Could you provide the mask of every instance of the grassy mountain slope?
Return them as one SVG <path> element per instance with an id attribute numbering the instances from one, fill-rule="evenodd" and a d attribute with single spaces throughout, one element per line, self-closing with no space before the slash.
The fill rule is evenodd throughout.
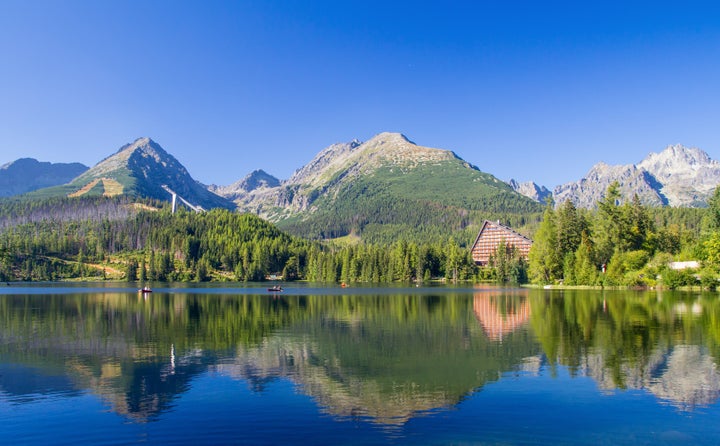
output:
<path id="1" fill-rule="evenodd" d="M 458 235 L 465 239 L 487 218 L 500 219 L 517 224 L 528 214 L 541 213 L 541 205 L 517 193 L 507 184 L 467 163 L 450 151 L 418 146 L 399 133 L 382 133 L 364 143 L 337 144 L 327 148 L 280 186 L 272 189 L 265 189 L 252 200 L 242 196 L 245 210 L 258 213 L 289 232 L 311 238 L 336 238 L 354 234 L 367 241 L 387 242 L 400 238 L 423 240 Z"/>
<path id="2" fill-rule="evenodd" d="M 183 165 L 159 145 L 148 138 L 139 138 L 134 142 L 121 147 L 116 153 L 106 158 L 67 184 L 34 192 L 31 196 L 42 197 L 65 196 L 73 197 L 88 196 L 110 196 L 127 195 L 168 201 L 172 196 L 161 187 L 166 185 L 187 200 L 206 209 L 218 207 L 231 209 L 235 206 L 227 200 L 211 192 L 204 186 L 193 179 Z"/>

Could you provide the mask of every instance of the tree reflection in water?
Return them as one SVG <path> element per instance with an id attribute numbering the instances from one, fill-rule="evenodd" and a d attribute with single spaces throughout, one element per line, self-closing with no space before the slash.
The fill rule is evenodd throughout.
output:
<path id="1" fill-rule="evenodd" d="M 469 291 L 409 294 L 319 295 L 287 295 L 273 299 L 263 295 L 154 293 L 148 300 L 129 293 L 42 295 L 11 295 L 0 298 L 0 353 L 2 370 L 23 370 L 0 375 L 0 389 L 15 404 L 25 404 L 45 395 L 72 395 L 86 389 L 100 396 L 114 411 L 138 422 L 152 421 L 173 407 L 178 396 L 188 391 L 197 377 L 212 371 L 247 382 L 252 391 L 263 394 L 268 383 L 278 379 L 292 380 L 300 392 L 312 396 L 327 414 L 342 418 L 360 418 L 391 427 L 440 408 L 451 407 L 509 373 L 526 372 L 537 374 L 566 366 L 572 374 L 592 377 L 602 389 L 642 389 L 683 410 L 716 403 L 720 390 L 717 368 L 720 336 L 720 306 L 714 296 L 677 293 L 528 290 L 483 288 Z"/>

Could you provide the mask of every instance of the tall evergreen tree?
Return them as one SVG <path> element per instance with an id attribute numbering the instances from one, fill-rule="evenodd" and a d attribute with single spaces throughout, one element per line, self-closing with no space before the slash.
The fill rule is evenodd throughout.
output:
<path id="1" fill-rule="evenodd" d="M 562 267 L 561 260 L 558 255 L 558 242 L 556 220 L 556 216 L 551 204 L 548 204 L 544 213 L 542 222 L 535 235 L 533 244 L 529 252 L 529 267 L 530 277 L 533 282 L 545 283 L 549 283 L 561 277 L 562 271 Z"/>
<path id="2" fill-rule="evenodd" d="M 595 218 L 592 232 L 597 263 L 602 264 L 607 264 L 616 250 L 624 251 L 626 248 L 623 242 L 622 233 L 625 227 L 623 216 L 619 204 L 621 197 L 619 187 L 619 183 L 616 181 L 609 186 L 603 199 L 598 202 L 598 210 Z"/>
<path id="3" fill-rule="evenodd" d="M 556 226 L 558 249 L 557 256 L 564 259 L 568 253 L 574 253 L 581 242 L 582 232 L 586 230 L 586 225 L 582 217 L 571 200 L 566 200 L 556 212 Z"/>
<path id="4" fill-rule="evenodd" d="M 574 278 L 575 283 L 579 285 L 595 285 L 597 274 L 597 269 L 592 260 L 592 245 L 590 239 L 584 232 L 582 238 L 580 245 L 576 251 L 574 265 L 575 269 Z"/>
<path id="5" fill-rule="evenodd" d="M 654 228 L 654 224 L 648 213 L 646 207 L 642 204 L 638 195 L 634 194 L 633 198 L 630 204 L 623 209 L 627 226 L 624 230 L 627 248 L 630 250 L 639 250 L 643 249 L 647 251 L 651 252 L 655 249 L 651 244 Z"/>
<path id="6" fill-rule="evenodd" d="M 715 189 L 712 196 L 708 200 L 708 216 L 709 224 L 708 222 L 709 229 L 714 230 L 720 230 L 720 184 Z"/>
<path id="7" fill-rule="evenodd" d="M 132 259 L 127 261 L 126 266 L 126 280 L 129 282 L 133 282 L 137 281 L 137 273 L 138 265 L 136 260 Z"/>

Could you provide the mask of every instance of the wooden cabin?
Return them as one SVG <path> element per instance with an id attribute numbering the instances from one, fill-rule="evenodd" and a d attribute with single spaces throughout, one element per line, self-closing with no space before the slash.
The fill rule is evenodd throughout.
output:
<path id="1" fill-rule="evenodd" d="M 506 245 L 515 247 L 523 258 L 527 260 L 529 251 L 532 245 L 533 241 L 527 237 L 498 222 L 492 222 L 486 220 L 483 225 L 471 249 L 472 257 L 475 263 L 483 266 L 487 265 L 491 257 L 496 251 L 499 244 L 504 241 Z"/>

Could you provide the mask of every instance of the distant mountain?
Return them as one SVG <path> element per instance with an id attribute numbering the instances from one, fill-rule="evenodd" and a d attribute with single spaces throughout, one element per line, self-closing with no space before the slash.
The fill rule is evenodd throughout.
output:
<path id="1" fill-rule="evenodd" d="M 430 226 L 446 231 L 458 230 L 497 213 L 515 213 L 540 211 L 542 206 L 516 192 L 507 184 L 469 164 L 450 151 L 419 146 L 398 133 L 382 133 L 363 143 L 359 141 L 331 145 L 317 154 L 309 163 L 297 171 L 287 180 L 274 187 L 268 182 L 261 187 L 252 189 L 245 187 L 232 189 L 217 188 L 218 193 L 233 199 L 241 211 L 252 212 L 276 223 L 281 227 L 303 236 L 332 238 L 350 234 L 367 234 L 368 229 L 401 230 L 415 231 Z"/>
<path id="2" fill-rule="evenodd" d="M 552 198 L 552 192 L 545 187 L 538 185 L 532 181 L 528 182 L 519 183 L 513 179 L 512 179 L 507 182 L 515 191 L 531 199 L 540 203 L 545 203 L 548 198 Z"/>
<path id="3" fill-rule="evenodd" d="M 230 200 L 236 200 L 250 193 L 259 189 L 270 188 L 276 188 L 281 184 L 279 179 L 261 170 L 255 170 L 242 179 L 228 186 L 210 186 L 209 189 L 213 192 Z"/>
<path id="4" fill-rule="evenodd" d="M 106 158 L 62 187 L 41 190 L 35 193 L 41 196 L 49 196 L 63 194 L 71 197 L 103 195 L 108 196 L 126 195 L 153 198 L 166 201 L 170 199 L 169 193 L 164 190 L 162 186 L 167 186 L 189 202 L 207 209 L 217 207 L 232 209 L 234 205 L 229 201 L 209 191 L 206 186 L 193 179 L 181 163 L 150 138 L 140 138 L 135 141 L 122 147 L 114 154 Z"/>
<path id="5" fill-rule="evenodd" d="M 704 152 L 696 148 L 688 148 L 681 145 L 673 145 L 658 153 L 652 153 L 638 164 L 611 166 L 601 162 L 592 167 L 586 176 L 579 181 L 564 184 L 555 188 L 552 195 L 557 206 L 569 199 L 578 207 L 589 208 L 595 207 L 598 201 L 603 198 L 608 186 L 615 181 L 619 182 L 621 194 L 629 201 L 636 193 L 644 204 L 654 206 L 692 207 L 705 206 L 708 198 L 720 182 L 720 163 L 712 159 Z"/>
<path id="6" fill-rule="evenodd" d="M 670 206 L 691 206 L 704 205 L 720 182 L 720 162 L 711 159 L 707 153 L 697 148 L 687 148 L 680 145 L 671 145 L 659 153 L 652 153 L 637 166 L 652 174 L 660 186 L 660 193 L 666 197 Z"/>
<path id="7" fill-rule="evenodd" d="M 272 197 L 276 192 L 281 183 L 277 178 L 261 170 L 255 170 L 242 179 L 228 186 L 210 186 L 209 190 L 233 202 L 239 210 L 255 214 L 262 215 L 261 208 L 261 203 L 272 201 L 272 198 L 265 199 L 261 198 L 267 196 Z"/>
<path id="8" fill-rule="evenodd" d="M 79 163 L 59 163 L 41 162 L 32 158 L 22 158 L 6 164 L 0 167 L 0 197 L 4 197 L 22 194 L 43 188 L 65 184 L 77 176 L 88 170 L 88 167 Z"/>
<path id="9" fill-rule="evenodd" d="M 629 200 L 637 193 L 644 204 L 654 206 L 664 206 L 668 204 L 667 199 L 659 192 L 660 186 L 650 173 L 633 165 L 613 166 L 600 162 L 594 166 L 581 180 L 556 187 L 553 192 L 554 201 L 558 206 L 568 200 L 572 201 L 577 207 L 586 208 L 593 208 L 604 197 L 609 185 L 616 181 L 619 183 L 621 195 Z"/>

